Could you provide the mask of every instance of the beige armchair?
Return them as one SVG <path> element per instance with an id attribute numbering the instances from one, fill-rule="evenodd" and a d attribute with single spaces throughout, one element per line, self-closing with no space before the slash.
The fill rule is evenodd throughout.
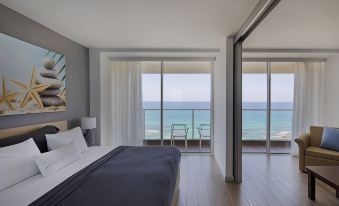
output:
<path id="1" fill-rule="evenodd" d="M 305 170 L 305 166 L 309 166 L 330 165 L 339 165 L 339 152 L 334 151 L 320 148 L 321 141 L 322 139 L 323 127 L 310 126 L 310 132 L 308 135 L 307 133 L 303 134 L 295 140 L 299 147 L 299 170 L 304 172 Z"/>

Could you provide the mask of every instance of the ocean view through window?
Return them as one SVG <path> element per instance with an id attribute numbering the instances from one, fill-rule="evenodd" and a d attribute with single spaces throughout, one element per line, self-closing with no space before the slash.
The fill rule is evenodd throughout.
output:
<path id="1" fill-rule="evenodd" d="M 144 123 L 144 140 L 149 144 L 174 145 L 178 147 L 184 152 L 210 152 L 212 123 L 211 118 L 212 105 L 211 104 L 211 62 L 191 62 L 185 61 L 181 62 L 175 61 L 163 62 L 143 62 L 142 87 L 143 95 Z"/>
<path id="2" fill-rule="evenodd" d="M 242 111 L 242 131 L 243 151 L 250 151 L 255 147 L 257 152 L 270 152 L 272 145 L 276 147 L 285 147 L 284 151 L 279 149 L 278 153 L 284 153 L 289 152 L 292 130 L 293 105 L 294 93 L 294 75 L 295 63 L 291 62 L 243 62 L 242 87 L 243 96 Z M 246 150 L 250 147 L 252 149 Z"/>
<path id="3" fill-rule="evenodd" d="M 171 124 L 174 122 L 180 124 L 187 124 L 190 129 L 188 132 L 188 139 L 199 139 L 199 133 L 197 127 L 201 124 L 210 124 L 210 102 L 164 102 L 164 116 L 166 121 L 164 121 L 164 139 L 170 139 L 171 134 L 170 133 Z M 144 102 L 145 120 L 145 139 L 160 139 L 160 130 L 159 126 L 160 118 L 160 109 L 156 109 L 157 102 Z M 194 117 L 194 127 L 192 126 L 193 122 L 192 113 Z M 194 138 L 193 135 L 193 130 L 190 128 L 194 128 Z"/>
<path id="4" fill-rule="evenodd" d="M 266 140 L 266 102 L 243 102 L 243 140 Z M 292 123 L 293 102 L 272 102 L 271 119 L 271 140 L 287 139 L 291 139 Z"/>

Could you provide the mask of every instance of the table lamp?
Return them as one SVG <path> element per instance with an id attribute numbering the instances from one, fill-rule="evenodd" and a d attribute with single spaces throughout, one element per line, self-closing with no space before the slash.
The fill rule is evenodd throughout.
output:
<path id="1" fill-rule="evenodd" d="M 84 131 L 85 129 L 84 136 L 84 137 L 88 146 L 93 146 L 94 144 L 94 133 L 93 129 L 97 128 L 96 127 L 96 118 L 94 117 L 85 117 L 81 118 L 81 127 Z"/>

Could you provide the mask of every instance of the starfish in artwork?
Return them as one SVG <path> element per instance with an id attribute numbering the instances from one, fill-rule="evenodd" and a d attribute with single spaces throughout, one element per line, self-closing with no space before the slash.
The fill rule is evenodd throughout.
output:
<path id="1" fill-rule="evenodd" d="M 10 80 L 14 83 L 19 87 L 24 90 L 25 90 L 25 93 L 24 98 L 23 98 L 19 107 L 22 108 L 24 108 L 31 99 L 32 99 L 36 102 L 40 109 L 44 109 L 44 107 L 40 97 L 38 94 L 38 92 L 42 91 L 48 88 L 51 85 L 45 84 L 36 85 L 36 78 L 35 65 L 33 65 L 32 73 L 31 76 L 30 83 L 27 85 L 22 82 L 14 80 Z"/>
<path id="2" fill-rule="evenodd" d="M 5 79 L 3 76 L 2 83 L 2 96 L 0 96 L 0 104 L 3 103 L 5 103 L 10 110 L 14 110 L 14 107 L 11 101 L 16 97 L 18 96 L 18 93 L 10 93 L 8 92 L 5 80 Z"/>

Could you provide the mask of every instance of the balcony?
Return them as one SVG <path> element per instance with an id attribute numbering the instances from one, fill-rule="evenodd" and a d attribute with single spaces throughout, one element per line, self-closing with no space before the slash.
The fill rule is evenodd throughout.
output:
<path id="1" fill-rule="evenodd" d="M 211 152 L 211 120 L 210 122 L 211 113 L 211 109 L 163 109 L 163 128 L 162 132 L 163 138 L 161 138 L 161 109 L 144 109 L 144 120 L 145 124 L 144 143 L 146 145 L 173 145 L 179 148 L 183 152 L 192 152 L 207 153 Z"/>

